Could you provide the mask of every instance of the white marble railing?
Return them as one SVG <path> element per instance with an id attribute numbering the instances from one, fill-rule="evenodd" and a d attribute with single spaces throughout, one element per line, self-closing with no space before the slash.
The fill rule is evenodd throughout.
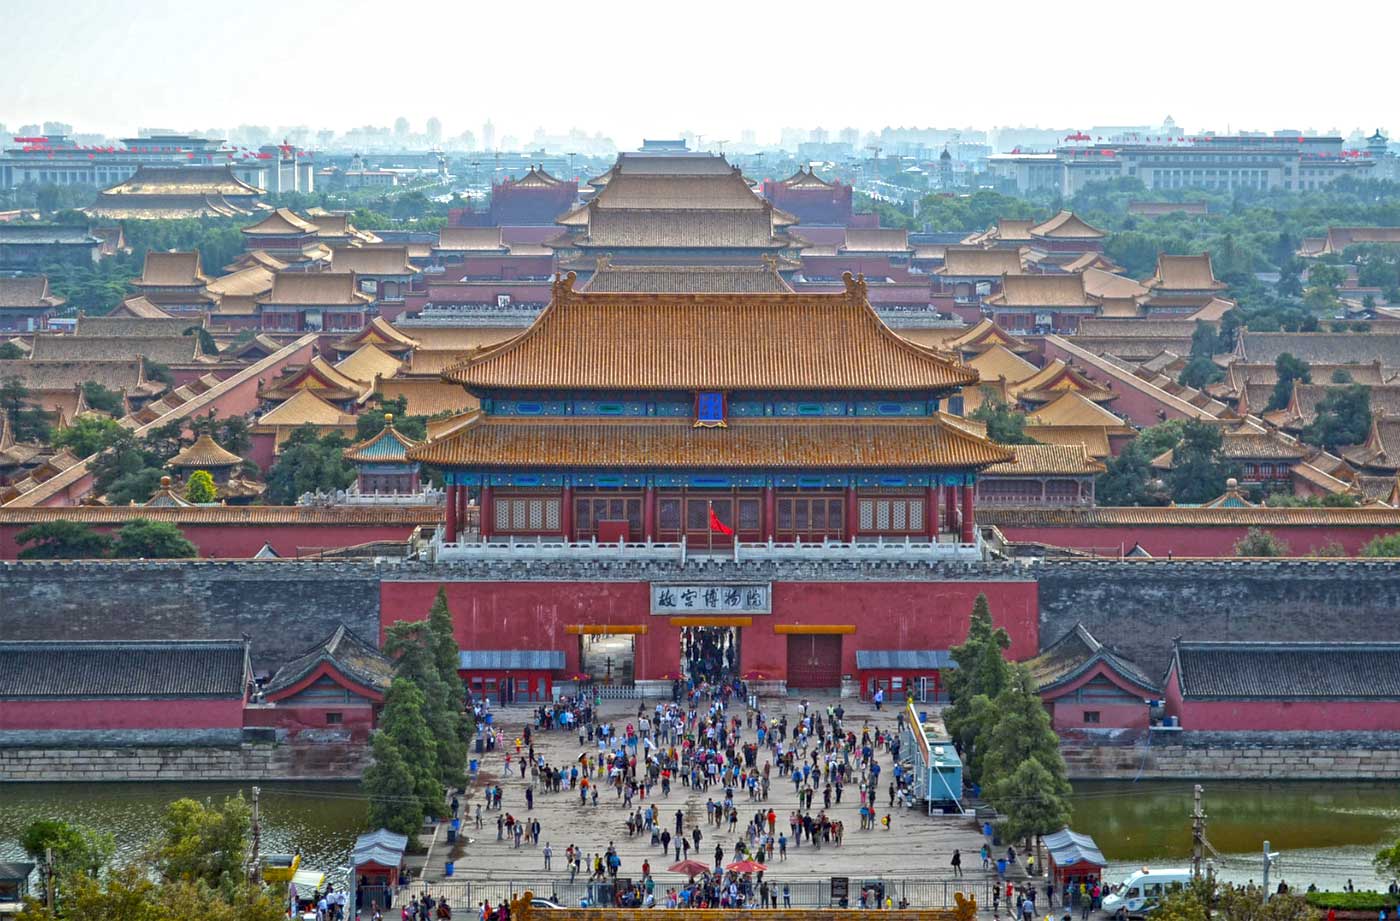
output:
<path id="1" fill-rule="evenodd" d="M 616 542 L 545 540 L 478 540 L 444 541 L 440 529 L 431 541 L 430 552 L 436 561 L 518 560 L 541 559 L 685 561 L 689 556 L 708 559 L 812 561 L 863 560 L 881 560 L 919 562 L 980 561 L 985 550 L 980 537 L 973 543 L 879 539 L 846 541 L 741 543 L 722 548 L 688 546 L 686 542 Z"/>

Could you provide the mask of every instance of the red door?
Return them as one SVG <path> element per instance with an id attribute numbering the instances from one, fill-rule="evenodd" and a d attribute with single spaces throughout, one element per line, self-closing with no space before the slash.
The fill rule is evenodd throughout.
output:
<path id="1" fill-rule="evenodd" d="M 788 640 L 788 687 L 798 689 L 839 688 L 841 675 L 841 635 L 789 635 Z"/>

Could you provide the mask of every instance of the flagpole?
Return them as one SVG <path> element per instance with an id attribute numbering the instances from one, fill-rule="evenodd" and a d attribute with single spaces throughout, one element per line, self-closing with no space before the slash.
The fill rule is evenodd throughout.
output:
<path id="1" fill-rule="evenodd" d="M 707 551 L 712 552 L 713 548 L 714 516 L 712 499 L 707 499 L 707 506 L 708 516 L 706 525 L 707 529 Z"/>

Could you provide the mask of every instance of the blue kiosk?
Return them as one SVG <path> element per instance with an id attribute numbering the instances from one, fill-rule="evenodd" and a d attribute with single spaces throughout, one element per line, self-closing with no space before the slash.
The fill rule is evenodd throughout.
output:
<path id="1" fill-rule="evenodd" d="M 951 740 L 930 736 L 927 726 L 911 703 L 906 705 L 905 721 L 900 750 L 908 753 L 913 772 L 913 789 L 924 798 L 929 813 L 963 813 L 963 766 Z"/>

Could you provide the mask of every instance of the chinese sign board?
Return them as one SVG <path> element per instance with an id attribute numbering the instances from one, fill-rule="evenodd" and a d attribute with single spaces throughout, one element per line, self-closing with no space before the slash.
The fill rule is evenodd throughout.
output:
<path id="1" fill-rule="evenodd" d="M 651 614 L 656 615 L 695 614 L 768 614 L 772 612 L 771 585 L 767 583 L 680 584 L 676 583 L 651 583 Z"/>

